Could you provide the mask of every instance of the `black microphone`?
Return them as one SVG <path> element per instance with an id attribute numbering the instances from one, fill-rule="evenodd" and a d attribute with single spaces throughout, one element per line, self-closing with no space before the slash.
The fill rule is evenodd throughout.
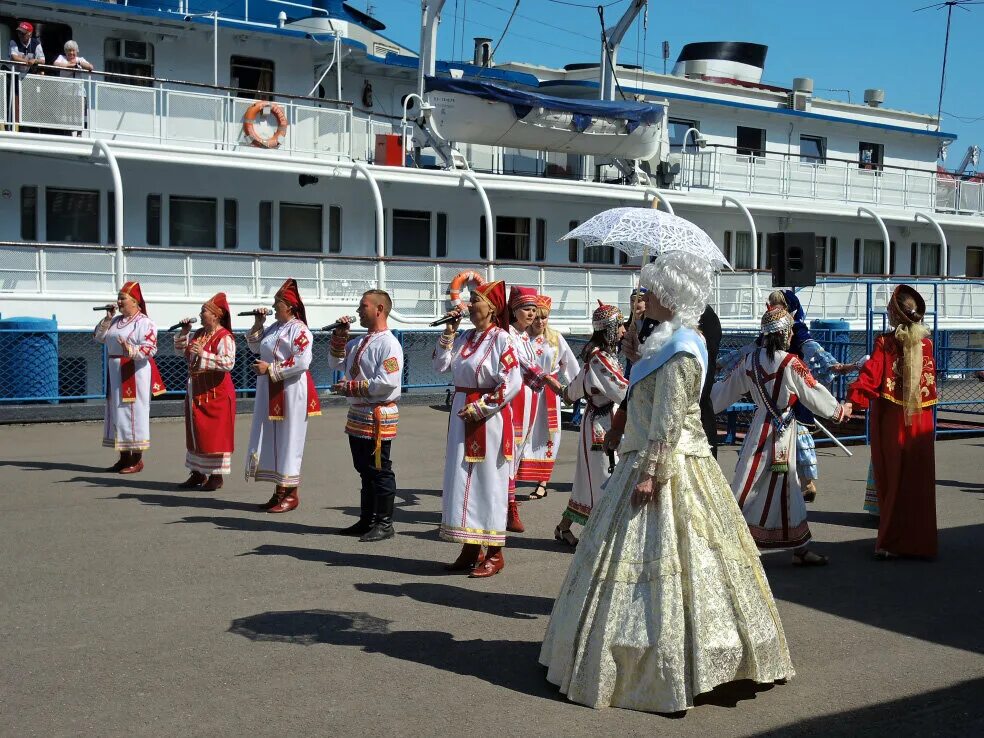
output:
<path id="1" fill-rule="evenodd" d="M 463 313 L 452 313 L 441 318 L 429 324 L 430 327 L 435 327 L 453 322 L 463 318 Z"/>
<path id="2" fill-rule="evenodd" d="M 185 325 L 189 325 L 189 326 L 198 322 L 198 319 L 194 317 L 189 317 L 191 318 L 186 318 L 173 325 L 166 330 L 173 331 Z"/>
<path id="3" fill-rule="evenodd" d="M 105 311 L 116 307 L 116 304 L 105 304 L 107 305 L 93 307 L 92 310 L 95 311 Z"/>
<path id="4" fill-rule="evenodd" d="M 353 323 L 357 320 L 357 316 L 347 316 L 347 319 L 337 321 L 329 325 L 322 327 L 320 330 L 325 332 L 332 331 L 344 325 L 349 325 Z"/>
<path id="5" fill-rule="evenodd" d="M 271 311 L 267 308 L 257 308 L 249 311 L 245 311 L 237 313 L 238 316 L 246 316 L 269 315 Z"/>

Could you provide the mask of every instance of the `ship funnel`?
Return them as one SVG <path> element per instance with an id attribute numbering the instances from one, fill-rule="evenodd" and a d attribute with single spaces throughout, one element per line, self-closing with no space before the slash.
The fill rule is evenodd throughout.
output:
<path id="1" fill-rule="evenodd" d="M 875 108 L 879 107 L 885 102 L 885 90 L 872 88 L 864 90 L 864 102 L 869 106 Z"/>
<path id="2" fill-rule="evenodd" d="M 481 67 L 488 67 L 492 66 L 491 53 L 492 55 L 492 39 L 484 37 L 475 37 L 474 42 L 473 65 Z"/>
<path id="3" fill-rule="evenodd" d="M 714 78 L 755 83 L 761 82 L 768 47 L 763 45 L 743 42 L 696 42 L 683 46 L 672 73 L 677 76 L 700 78 Z"/>

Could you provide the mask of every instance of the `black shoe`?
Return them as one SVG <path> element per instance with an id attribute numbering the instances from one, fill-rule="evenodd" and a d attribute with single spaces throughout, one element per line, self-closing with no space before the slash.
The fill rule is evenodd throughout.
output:
<path id="1" fill-rule="evenodd" d="M 388 539 L 395 536 L 395 531 L 390 518 L 378 518 L 367 532 L 359 538 L 360 542 L 376 542 Z"/>
<path id="2" fill-rule="evenodd" d="M 336 532 L 337 535 L 350 536 L 361 536 L 367 533 L 372 527 L 372 522 L 367 519 L 360 519 L 358 522 L 346 528 L 340 529 Z"/>

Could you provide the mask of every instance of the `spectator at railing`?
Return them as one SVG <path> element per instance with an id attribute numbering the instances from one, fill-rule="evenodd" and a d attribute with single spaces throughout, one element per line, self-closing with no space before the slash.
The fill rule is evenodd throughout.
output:
<path id="1" fill-rule="evenodd" d="M 12 61 L 29 64 L 28 73 L 37 71 L 37 65 L 43 65 L 46 61 L 40 39 L 34 36 L 34 26 L 25 20 L 17 25 L 15 37 L 9 42 L 9 56 Z"/>
<path id="2" fill-rule="evenodd" d="M 80 71 L 91 72 L 95 67 L 79 54 L 79 45 L 73 40 L 68 40 L 64 46 L 64 54 L 58 56 L 54 62 L 54 66 L 62 68 L 59 73 L 61 77 L 69 77 L 74 78 L 78 76 Z"/>

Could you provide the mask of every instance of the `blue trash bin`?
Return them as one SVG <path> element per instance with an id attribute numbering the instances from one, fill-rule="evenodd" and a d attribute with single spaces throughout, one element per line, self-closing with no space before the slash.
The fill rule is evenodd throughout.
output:
<path id="1" fill-rule="evenodd" d="M 27 317 L 0 319 L 0 401 L 40 401 L 57 402 L 58 392 L 58 337 L 56 320 Z"/>

